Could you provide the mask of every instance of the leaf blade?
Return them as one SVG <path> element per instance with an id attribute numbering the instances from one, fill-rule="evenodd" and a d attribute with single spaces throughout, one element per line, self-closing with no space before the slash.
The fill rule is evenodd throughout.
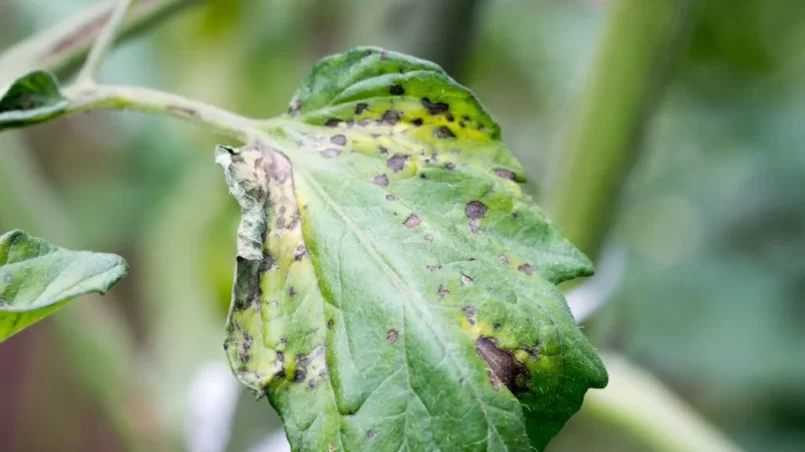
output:
<path id="1" fill-rule="evenodd" d="M 293 448 L 493 450 L 525 450 L 533 446 L 541 449 L 580 405 L 586 389 L 606 385 L 607 374 L 594 350 L 577 328 L 555 283 L 593 272 L 589 261 L 567 241 L 520 188 L 523 169 L 500 141 L 499 127 L 471 92 L 456 83 L 433 64 L 380 49 L 362 48 L 322 60 L 294 97 L 287 116 L 267 131 L 272 141 L 229 152 L 233 157 L 224 164 L 231 188 L 245 210 L 263 209 L 262 235 L 255 233 L 253 214 L 244 215 L 239 243 L 252 243 L 250 267 L 239 263 L 253 281 L 243 291 L 236 288 L 228 328 L 228 356 L 241 381 L 266 394 L 283 419 Z M 312 355 L 322 378 L 310 383 Z M 272 356 L 274 368 L 267 368 L 259 355 Z M 304 287 L 288 283 L 295 278 L 305 279 Z M 272 265 L 259 270 L 268 255 Z"/>
<path id="2" fill-rule="evenodd" d="M 45 121 L 65 113 L 69 105 L 69 100 L 62 94 L 57 81 L 53 75 L 45 71 L 33 71 L 14 80 L 6 89 L 0 98 L 0 131 L 7 128 L 23 127 Z"/>
<path id="3" fill-rule="evenodd" d="M 15 230 L 0 236 L 0 321 L 0 342 L 42 319 L 62 307 L 73 298 L 90 293 L 104 293 L 125 276 L 128 268 L 126 262 L 118 256 L 107 254 L 69 251 L 49 244 L 43 240 L 32 237 L 19 230 Z"/>

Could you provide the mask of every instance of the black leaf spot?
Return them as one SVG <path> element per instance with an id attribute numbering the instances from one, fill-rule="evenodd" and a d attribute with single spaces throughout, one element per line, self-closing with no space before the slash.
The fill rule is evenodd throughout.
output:
<path id="1" fill-rule="evenodd" d="M 411 122 L 413 125 L 418 127 L 422 125 L 423 124 L 423 120 L 420 118 L 416 118 L 411 121 Z"/>
<path id="2" fill-rule="evenodd" d="M 387 166 L 392 170 L 396 172 L 401 171 L 404 167 L 406 161 L 408 157 L 404 155 L 399 154 L 395 154 L 387 160 Z"/>
<path id="3" fill-rule="evenodd" d="M 447 162 L 444 164 L 444 168 L 448 170 L 454 170 L 456 167 L 457 166 L 453 163 L 451 162 Z"/>
<path id="4" fill-rule="evenodd" d="M 385 199 L 389 201 L 392 201 L 396 199 L 394 195 L 390 194 L 386 194 L 388 195 L 385 195 Z"/>
<path id="5" fill-rule="evenodd" d="M 469 284 L 473 282 L 473 278 L 470 276 L 463 273 L 461 273 L 461 280 L 462 284 L 466 285 Z"/>
<path id="6" fill-rule="evenodd" d="M 514 180 L 516 177 L 515 173 L 510 170 L 506 169 L 496 169 L 495 171 L 496 175 L 500 177 L 505 179 Z"/>
<path id="7" fill-rule="evenodd" d="M 479 201 L 471 201 L 466 205 L 465 212 L 468 218 L 473 219 L 480 219 L 484 217 L 487 211 L 487 207 Z"/>
<path id="8" fill-rule="evenodd" d="M 379 175 L 375 176 L 374 181 L 375 184 L 381 186 L 388 186 L 389 182 L 389 181 L 388 177 L 384 174 Z"/>
<path id="9" fill-rule="evenodd" d="M 342 134 L 338 134 L 331 137 L 330 140 L 331 143 L 336 145 L 341 146 L 345 145 L 347 141 L 346 137 Z"/>
<path id="10" fill-rule="evenodd" d="M 354 112 L 357 116 L 358 115 L 362 113 L 368 108 L 368 104 L 364 103 L 357 103 Z"/>
<path id="11" fill-rule="evenodd" d="M 415 214 L 410 214 L 403 223 L 407 228 L 414 228 L 421 224 L 421 219 Z"/>
<path id="12" fill-rule="evenodd" d="M 387 341 L 391 344 L 393 344 L 397 341 L 398 337 L 398 333 L 394 330 L 389 330 L 387 334 Z"/>
<path id="13" fill-rule="evenodd" d="M 442 102 L 433 103 L 427 98 L 423 98 L 421 103 L 431 115 L 436 115 L 444 113 L 449 110 L 449 104 Z"/>
<path id="14" fill-rule="evenodd" d="M 404 88 L 400 85 L 396 84 L 391 86 L 390 90 L 390 94 L 395 95 L 403 95 L 405 92 Z"/>
<path id="15" fill-rule="evenodd" d="M 437 138 L 442 139 L 451 138 L 455 138 L 455 135 L 449 127 L 445 126 L 441 126 L 434 131 L 434 136 Z"/>
<path id="16" fill-rule="evenodd" d="M 342 120 L 335 118 L 330 118 L 332 119 L 328 119 L 325 123 L 325 126 L 330 127 L 337 127 L 342 121 Z"/>
<path id="17" fill-rule="evenodd" d="M 392 109 L 385 111 L 379 122 L 383 124 L 390 125 L 395 125 L 400 122 L 402 116 L 401 112 Z"/>
<path id="18" fill-rule="evenodd" d="M 490 378 L 494 387 L 497 382 L 503 383 L 513 394 L 527 392 L 531 387 L 531 376 L 527 367 L 515 357 L 513 353 L 507 350 L 501 349 L 495 339 L 481 336 L 476 341 L 476 352 L 486 361 L 491 373 Z"/>
<path id="19" fill-rule="evenodd" d="M 527 264 L 520 265 L 517 269 L 522 272 L 529 276 L 532 276 L 534 272 L 533 267 L 529 264 L 525 263 Z"/>

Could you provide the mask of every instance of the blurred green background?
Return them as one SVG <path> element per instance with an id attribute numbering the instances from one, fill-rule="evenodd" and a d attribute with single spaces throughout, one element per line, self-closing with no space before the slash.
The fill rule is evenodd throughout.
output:
<path id="1" fill-rule="evenodd" d="M 805 451 L 805 2 L 794 0 L 708 0 L 691 9 L 678 56 L 663 75 L 666 83 L 645 125 L 640 155 L 626 181 L 608 246 L 626 267 L 604 307 L 586 322 L 586 330 L 600 349 L 620 352 L 655 375 L 746 451 Z M 120 253 L 130 262 L 131 274 L 105 298 L 82 300 L 0 346 L 0 451 L 50 451 L 185 450 L 196 452 L 283 450 L 278 419 L 265 401 L 255 402 L 229 375 L 222 348 L 224 318 L 229 301 L 238 210 L 213 159 L 213 147 L 223 142 L 195 125 L 123 111 L 76 116 L 0 136 L 0 232 L 19 227 L 62 246 Z M 612 2 L 571 0 L 387 0 L 208 0 L 193 6 L 116 49 L 100 74 L 104 82 L 143 85 L 173 91 L 248 115 L 267 118 L 282 113 L 296 87 L 317 58 L 360 44 L 382 45 L 436 60 L 477 93 L 502 125 L 504 140 L 527 168 L 532 196 L 548 189 L 551 167 L 566 145 Z M 91 0 L 0 0 L 0 49 L 95 3 Z M 640 451 L 652 449 L 596 418 L 580 414 L 551 445 L 550 451 Z"/>

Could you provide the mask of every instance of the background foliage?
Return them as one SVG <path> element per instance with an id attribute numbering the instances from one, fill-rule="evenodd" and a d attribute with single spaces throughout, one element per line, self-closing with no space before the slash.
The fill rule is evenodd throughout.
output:
<path id="1" fill-rule="evenodd" d="M 792 451 L 805 449 L 805 328 L 805 283 L 805 197 L 805 130 L 801 125 L 805 112 L 805 7 L 786 0 L 711 0 L 700 4 L 681 58 L 667 75 L 669 84 L 645 134 L 643 153 L 627 182 L 610 248 L 625 260 L 625 274 L 605 308 L 588 322 L 586 330 L 601 349 L 621 351 L 655 374 L 747 450 Z M 237 451 L 269 447 L 276 439 L 265 432 L 280 425 L 267 403 L 254 403 L 231 378 L 221 347 L 223 320 L 229 302 L 238 211 L 211 156 L 218 139 L 183 123 L 129 113 L 94 113 L 0 135 L 0 231 L 20 228 L 67 248 L 100 250 L 123 255 L 131 266 L 130 275 L 102 300 L 84 300 L 0 346 L 0 359 L 11 364 L 0 375 L 0 437 L 9 438 L 10 450 L 119 450 L 146 445 L 154 450 Z M 210 0 L 115 51 L 101 75 L 104 80 L 168 89 L 249 115 L 268 117 L 282 113 L 292 92 L 317 58 L 357 44 L 387 45 L 442 62 L 455 77 L 472 88 L 502 125 L 503 139 L 526 167 L 534 195 L 546 190 L 551 162 L 562 149 L 611 3 L 555 0 L 465 2 L 464 15 L 446 14 L 438 29 L 403 1 L 372 6 L 371 15 L 358 0 Z M 0 0 L 0 46 L 8 45 L 94 2 L 87 0 Z M 643 445 L 582 414 L 553 443 L 549 450 L 645 450 Z M 100 354 L 82 354 L 82 340 L 102 343 Z"/>

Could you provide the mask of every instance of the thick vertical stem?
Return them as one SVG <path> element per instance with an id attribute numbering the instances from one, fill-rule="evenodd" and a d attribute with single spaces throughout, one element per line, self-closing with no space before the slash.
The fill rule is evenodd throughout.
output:
<path id="1" fill-rule="evenodd" d="M 611 7 L 609 22 L 586 88 L 577 120 L 570 128 L 564 151 L 552 176 L 550 189 L 544 203 L 551 217 L 562 229 L 565 235 L 593 260 L 597 258 L 617 208 L 621 190 L 641 147 L 640 141 L 654 107 L 663 90 L 667 73 L 684 42 L 694 2 L 690 0 L 616 0 Z"/>

